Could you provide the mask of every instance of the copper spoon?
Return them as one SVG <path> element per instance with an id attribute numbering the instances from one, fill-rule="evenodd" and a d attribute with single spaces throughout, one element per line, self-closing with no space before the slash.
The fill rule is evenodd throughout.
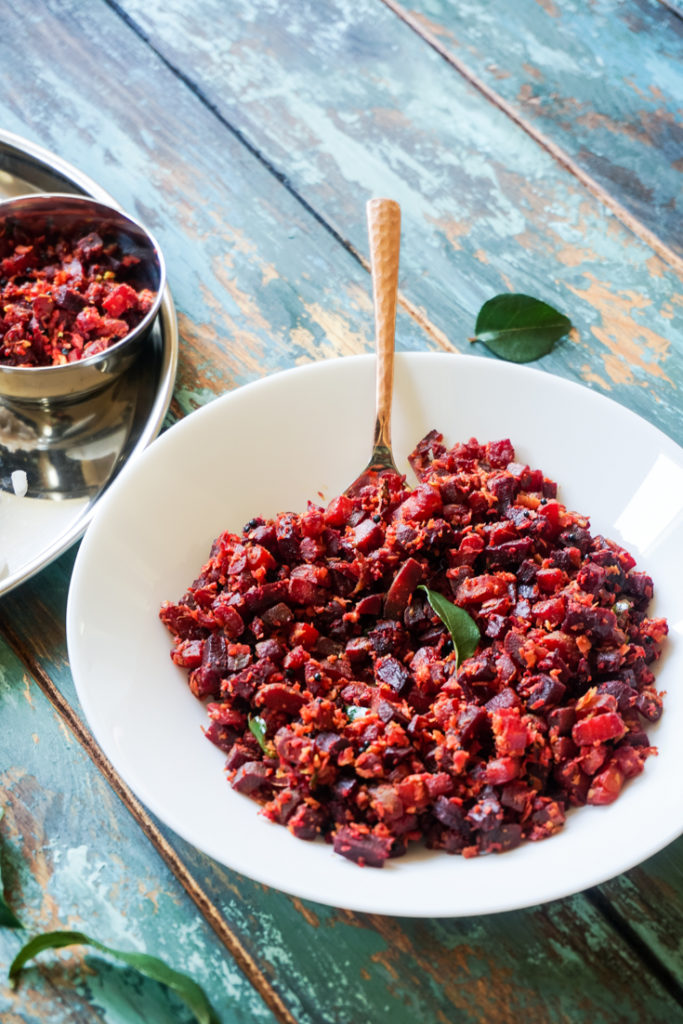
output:
<path id="1" fill-rule="evenodd" d="M 376 483 L 383 473 L 398 473 L 391 449 L 391 412 L 393 385 L 394 351 L 400 241 L 400 206 L 395 201 L 384 198 L 373 198 L 366 203 L 375 319 L 376 363 L 376 415 L 372 453 L 367 467 L 345 491 L 350 495 L 356 494 L 362 487 Z"/>

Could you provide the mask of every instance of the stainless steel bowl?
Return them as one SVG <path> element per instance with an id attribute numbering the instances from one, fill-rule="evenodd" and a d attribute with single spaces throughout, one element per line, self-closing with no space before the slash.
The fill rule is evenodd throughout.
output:
<path id="1" fill-rule="evenodd" d="M 163 256 L 153 236 L 139 223 L 116 208 L 89 198 L 65 194 L 42 193 L 16 197 L 0 202 L 0 237 L 10 224 L 20 225 L 30 236 L 38 235 L 47 228 L 74 241 L 93 230 L 107 240 L 115 241 L 123 254 L 135 255 L 139 260 L 136 270 L 136 285 L 156 291 L 155 302 L 139 324 L 125 336 L 102 352 L 64 365 L 39 367 L 17 367 L 0 363 L 0 399 L 50 403 L 75 400 L 105 387 L 131 366 L 144 346 L 160 308 L 166 281 L 166 272 Z"/>

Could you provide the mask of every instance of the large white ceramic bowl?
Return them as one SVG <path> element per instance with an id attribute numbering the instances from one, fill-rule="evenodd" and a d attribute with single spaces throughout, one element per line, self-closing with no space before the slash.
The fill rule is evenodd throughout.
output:
<path id="1" fill-rule="evenodd" d="M 429 428 L 441 429 L 448 444 L 476 435 L 481 441 L 511 437 L 520 459 L 559 481 L 561 498 L 569 507 L 591 515 L 593 528 L 624 544 L 656 581 L 655 613 L 668 617 L 672 632 L 658 670 L 658 685 L 667 691 L 664 716 L 650 734 L 660 750 L 610 807 L 586 807 L 570 813 L 562 833 L 504 854 L 468 859 L 418 849 L 377 869 L 357 867 L 322 842 L 306 843 L 260 817 L 257 804 L 231 790 L 223 774 L 224 755 L 203 737 L 204 710 L 169 657 L 170 637 L 156 616 L 163 600 L 179 598 L 207 558 L 212 539 L 225 529 L 239 530 L 253 515 L 303 509 L 307 499 L 328 500 L 345 487 L 367 463 L 374 416 L 374 358 L 357 357 L 320 363 L 272 376 L 218 399 L 169 430 L 125 470 L 104 497 L 78 553 L 68 604 L 68 643 L 72 670 L 85 714 L 103 750 L 143 802 L 181 836 L 232 869 L 297 896 L 361 911 L 414 916 L 457 916 L 509 910 L 561 897 L 609 879 L 658 851 L 683 831 L 683 791 L 679 784 L 683 762 L 683 451 L 653 426 L 592 391 L 532 369 L 476 357 L 430 354 L 397 356 L 393 434 L 399 466 Z"/>

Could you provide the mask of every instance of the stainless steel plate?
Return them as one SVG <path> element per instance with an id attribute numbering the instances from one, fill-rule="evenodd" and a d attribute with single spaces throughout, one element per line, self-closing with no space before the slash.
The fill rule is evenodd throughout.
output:
<path id="1" fill-rule="evenodd" d="M 149 348 L 130 370 L 110 387 L 88 399 L 55 408 L 42 408 L 34 403 L 0 400 L 0 596 L 48 565 L 83 534 L 101 495 L 128 460 L 140 451 L 159 433 L 172 396 L 178 360 L 178 326 L 172 296 L 167 287 Z M 114 199 L 87 176 L 44 149 L 10 133 L 0 132 L 0 198 L 32 192 L 58 191 L 89 195 L 112 204 Z"/>

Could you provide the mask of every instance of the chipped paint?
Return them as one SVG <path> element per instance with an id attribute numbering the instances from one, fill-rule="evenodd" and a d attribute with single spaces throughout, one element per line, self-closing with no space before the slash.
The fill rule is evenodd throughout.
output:
<path id="1" fill-rule="evenodd" d="M 604 363 L 608 376 L 614 383 L 630 385 L 635 384 L 654 389 L 654 382 L 648 379 L 654 377 L 676 388 L 674 381 L 665 372 L 661 364 L 668 359 L 671 348 L 671 341 L 635 320 L 632 313 L 636 310 L 648 309 L 652 304 L 644 295 L 631 292 L 615 292 L 604 282 L 600 281 L 587 272 L 585 276 L 591 283 L 585 290 L 567 284 L 569 290 L 595 308 L 602 318 L 601 325 L 591 325 L 592 334 L 608 349 L 609 355 L 604 356 Z"/>

